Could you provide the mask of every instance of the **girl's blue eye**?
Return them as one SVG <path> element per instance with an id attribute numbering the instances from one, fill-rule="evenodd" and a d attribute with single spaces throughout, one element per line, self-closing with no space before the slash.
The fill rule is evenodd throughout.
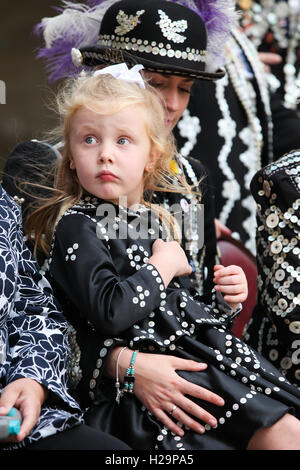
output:
<path id="1" fill-rule="evenodd" d="M 85 138 L 85 143 L 90 144 L 92 144 L 96 142 L 96 138 L 92 136 L 89 136 Z"/>
<path id="2" fill-rule="evenodd" d="M 118 144 L 123 145 L 125 145 L 131 142 L 128 140 L 130 139 L 123 137 L 118 140 Z"/>

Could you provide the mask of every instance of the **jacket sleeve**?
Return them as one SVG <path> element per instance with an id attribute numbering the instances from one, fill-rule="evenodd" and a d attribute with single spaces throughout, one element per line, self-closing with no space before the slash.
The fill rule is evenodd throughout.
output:
<path id="1" fill-rule="evenodd" d="M 165 290 L 163 282 L 157 270 L 150 264 L 146 264 L 128 278 L 122 279 L 111 257 L 109 243 L 98 237 L 96 233 L 96 222 L 83 214 L 71 214 L 63 217 L 57 226 L 52 253 L 49 260 L 50 272 L 51 276 L 66 296 L 100 335 L 118 335 L 139 321 L 143 319 L 157 307 L 165 296 Z"/>
<path id="2" fill-rule="evenodd" d="M 19 239 L 14 247 L 10 245 L 10 241 L 1 237 L 1 244 L 0 257 L 2 281 L 0 291 L 1 297 L 4 301 L 2 313 L 6 316 L 5 328 L 7 335 L 6 350 L 4 366 L 6 373 L 2 380 L 2 386 L 21 378 L 29 378 L 35 380 L 52 392 L 47 399 L 56 402 L 60 399 L 73 408 L 79 410 L 78 405 L 68 393 L 68 363 L 69 357 L 68 326 L 53 296 L 49 283 L 40 274 L 28 248 L 23 245 L 23 240 L 20 233 Z"/>

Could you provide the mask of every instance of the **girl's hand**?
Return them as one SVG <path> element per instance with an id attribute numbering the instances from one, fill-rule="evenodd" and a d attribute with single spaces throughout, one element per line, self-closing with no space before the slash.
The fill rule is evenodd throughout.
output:
<path id="1" fill-rule="evenodd" d="M 153 244 L 152 249 L 152 256 L 150 257 L 148 262 L 152 264 L 156 267 L 160 274 L 166 287 L 173 278 L 177 276 L 185 276 L 191 274 L 192 269 L 188 261 L 184 251 L 180 245 L 177 241 L 166 242 L 158 238 Z"/>
<path id="2" fill-rule="evenodd" d="M 175 370 L 198 371 L 202 371 L 208 368 L 206 364 L 193 361 L 165 355 L 142 353 L 138 352 L 135 364 L 135 379 L 134 392 L 136 396 L 146 407 L 150 411 L 170 430 L 178 435 L 184 435 L 184 430 L 175 423 L 178 421 L 198 433 L 203 434 L 205 430 L 204 424 L 206 423 L 214 427 L 218 423 L 214 416 L 213 416 L 200 406 L 193 402 L 188 396 L 198 398 L 214 404 L 218 406 L 224 406 L 224 401 L 222 398 L 211 391 L 194 384 L 184 379 L 177 374 Z M 177 409 L 170 413 L 175 404 Z"/>
<path id="3" fill-rule="evenodd" d="M 243 302 L 247 299 L 248 293 L 248 285 L 246 277 L 242 268 L 238 266 L 232 265 L 225 267 L 221 265 L 214 265 L 214 276 L 215 290 L 220 292 L 224 295 L 224 299 L 231 307 L 233 311 L 236 309 L 239 303 Z"/>
<path id="4" fill-rule="evenodd" d="M 16 407 L 20 412 L 22 416 L 22 422 L 20 432 L 15 436 L 9 437 L 8 442 L 20 442 L 26 437 L 38 421 L 40 414 L 42 405 L 46 398 L 47 392 L 44 387 L 34 380 L 27 378 L 22 378 L 14 381 L 7 385 L 3 390 L 0 399 L 0 416 L 6 415 L 10 411 L 12 407 Z"/>

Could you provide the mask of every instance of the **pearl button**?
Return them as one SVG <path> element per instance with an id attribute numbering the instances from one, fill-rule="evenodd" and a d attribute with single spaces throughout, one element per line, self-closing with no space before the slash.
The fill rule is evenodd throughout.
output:
<path id="1" fill-rule="evenodd" d="M 300 334 L 300 321 L 293 321 L 295 322 L 291 322 L 289 326 L 290 331 L 296 334 Z"/>
<path id="2" fill-rule="evenodd" d="M 281 360 L 280 365 L 283 369 L 288 369 L 292 367 L 292 362 L 291 358 L 287 357 L 285 357 Z"/>
<path id="3" fill-rule="evenodd" d="M 282 281 L 285 277 L 285 273 L 283 269 L 278 269 L 275 273 L 275 279 L 278 281 Z"/>
<path id="4" fill-rule="evenodd" d="M 273 214 L 269 214 L 266 220 L 266 224 L 269 228 L 273 228 L 277 226 L 279 222 L 279 218 L 277 214 L 275 213 L 271 213 Z"/>
<path id="5" fill-rule="evenodd" d="M 277 303 L 278 303 L 279 308 L 283 310 L 285 310 L 287 308 L 288 304 L 286 300 L 282 298 L 280 298 Z"/>
<path id="6" fill-rule="evenodd" d="M 273 243 L 272 241 L 271 247 L 271 251 L 273 254 L 277 254 L 281 252 L 282 250 L 282 243 L 280 241 L 276 240 Z"/>

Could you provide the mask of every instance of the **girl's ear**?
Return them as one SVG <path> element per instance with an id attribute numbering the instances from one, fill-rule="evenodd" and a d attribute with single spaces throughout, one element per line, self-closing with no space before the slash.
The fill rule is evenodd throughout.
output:
<path id="1" fill-rule="evenodd" d="M 70 169 L 73 169 L 71 170 L 75 169 L 75 164 L 73 160 L 71 158 L 70 160 Z"/>
<path id="2" fill-rule="evenodd" d="M 153 169 L 153 164 L 152 162 L 148 162 L 146 166 L 145 167 L 145 171 L 147 172 L 151 172 Z"/>
<path id="3" fill-rule="evenodd" d="M 145 171 L 149 172 L 153 171 L 153 170 L 158 159 L 160 154 L 158 150 L 157 149 L 153 149 L 150 154 L 149 156 L 149 160 L 147 164 L 146 163 Z"/>

